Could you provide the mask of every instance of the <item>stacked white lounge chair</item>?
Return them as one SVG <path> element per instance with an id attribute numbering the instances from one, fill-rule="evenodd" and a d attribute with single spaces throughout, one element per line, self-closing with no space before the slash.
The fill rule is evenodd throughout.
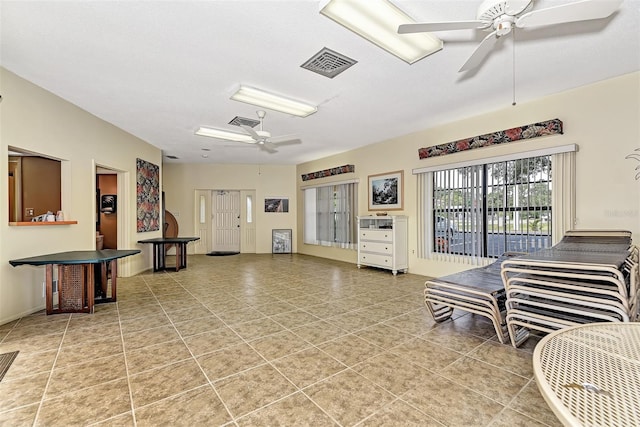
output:
<path id="1" fill-rule="evenodd" d="M 505 289 L 500 274 L 501 263 L 506 260 L 522 253 L 507 253 L 488 266 L 476 268 L 446 276 L 425 281 L 425 303 L 436 322 L 441 322 L 451 318 L 454 308 L 484 316 L 492 322 L 498 338 L 502 344 L 510 341 L 505 321 Z"/>
<path id="2" fill-rule="evenodd" d="M 559 329 L 580 324 L 605 321 L 616 322 L 636 321 L 638 317 L 638 284 L 640 280 L 638 269 L 638 248 L 631 245 L 631 233 L 626 231 L 569 231 L 558 244 L 551 248 L 516 258 L 507 259 L 502 262 L 501 275 L 505 291 L 506 325 L 512 345 L 517 348 L 527 339 L 531 329 L 547 333 Z"/>

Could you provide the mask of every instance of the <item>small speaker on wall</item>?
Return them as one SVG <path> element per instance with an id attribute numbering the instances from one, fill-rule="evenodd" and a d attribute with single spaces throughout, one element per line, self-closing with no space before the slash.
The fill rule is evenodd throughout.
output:
<path id="1" fill-rule="evenodd" d="M 117 195 L 102 195 L 100 202 L 100 212 L 107 214 L 115 213 L 117 204 Z"/>

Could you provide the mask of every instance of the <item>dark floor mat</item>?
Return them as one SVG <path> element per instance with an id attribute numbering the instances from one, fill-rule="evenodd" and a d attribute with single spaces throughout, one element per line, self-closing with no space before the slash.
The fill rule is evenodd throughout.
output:
<path id="1" fill-rule="evenodd" d="M 239 254 L 239 252 L 227 251 L 214 251 L 206 254 L 209 256 L 226 256 Z"/>
<path id="2" fill-rule="evenodd" d="M 0 381 L 1 381 L 13 362 L 19 352 L 15 350 L 15 352 L 0 354 Z"/>

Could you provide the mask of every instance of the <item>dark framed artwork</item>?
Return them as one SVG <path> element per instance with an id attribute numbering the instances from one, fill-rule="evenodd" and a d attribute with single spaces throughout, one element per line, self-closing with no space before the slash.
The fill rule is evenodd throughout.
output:
<path id="1" fill-rule="evenodd" d="M 155 231 L 160 229 L 160 201 L 159 178 L 159 166 L 138 158 L 136 159 L 137 185 L 136 189 L 137 197 L 137 231 L 142 232 Z"/>
<path id="2" fill-rule="evenodd" d="M 265 206 L 264 211 L 274 213 L 285 213 L 289 212 L 289 198 L 277 198 L 265 198 Z"/>
<path id="3" fill-rule="evenodd" d="M 373 175 L 368 175 L 368 198 L 370 211 L 382 210 L 386 211 L 391 210 L 403 210 L 403 171 L 395 171 L 386 173 Z"/>
<path id="4" fill-rule="evenodd" d="M 117 195 L 110 194 L 108 195 L 102 195 L 100 198 L 100 212 L 108 214 L 115 213 L 117 205 Z"/>
<path id="5" fill-rule="evenodd" d="M 279 253 L 292 253 L 292 229 L 272 229 L 272 253 L 276 254 Z"/>

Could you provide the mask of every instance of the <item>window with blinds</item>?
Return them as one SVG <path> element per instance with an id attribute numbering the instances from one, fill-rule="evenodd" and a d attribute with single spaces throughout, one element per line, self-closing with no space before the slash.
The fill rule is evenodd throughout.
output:
<path id="1" fill-rule="evenodd" d="M 552 246 L 552 155 L 534 157 L 481 164 L 436 171 L 432 173 L 431 223 L 433 227 L 431 246 L 433 253 L 439 253 L 494 258 L 507 251 L 531 252 Z"/>
<path id="2" fill-rule="evenodd" d="M 357 242 L 357 183 L 345 183 L 308 188 L 304 189 L 304 243 L 309 244 L 355 249 Z"/>

